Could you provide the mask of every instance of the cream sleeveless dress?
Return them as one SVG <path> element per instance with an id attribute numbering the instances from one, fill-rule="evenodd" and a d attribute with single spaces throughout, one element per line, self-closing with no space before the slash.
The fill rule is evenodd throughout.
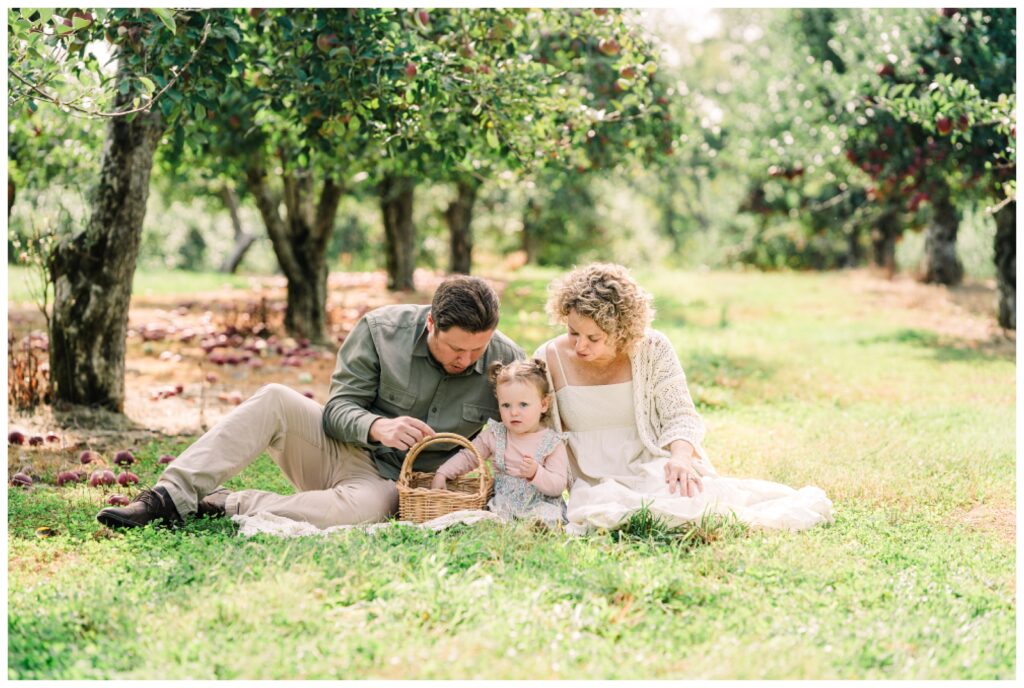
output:
<path id="1" fill-rule="evenodd" d="M 669 459 L 651 456 L 643 444 L 637 431 L 632 380 L 622 383 L 588 386 L 566 385 L 556 392 L 559 414 L 575 464 L 567 508 L 568 532 L 582 534 L 594 529 L 619 527 L 645 503 L 651 512 L 673 526 L 699 520 L 705 513 L 734 514 L 738 520 L 749 525 L 775 529 L 802 530 L 832 519 L 832 503 L 820 488 L 810 486 L 797 490 L 782 484 L 756 479 L 740 479 L 710 475 L 702 477 L 703 491 L 691 498 L 670 493 L 664 475 L 664 467 Z M 555 353 L 563 380 L 567 380 L 556 348 Z"/>

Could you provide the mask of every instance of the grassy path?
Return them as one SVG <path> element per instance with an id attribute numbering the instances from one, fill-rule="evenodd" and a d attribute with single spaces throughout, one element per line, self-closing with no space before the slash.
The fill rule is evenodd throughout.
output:
<path id="1" fill-rule="evenodd" d="M 371 535 L 353 531 L 324 540 L 241 539 L 229 521 L 195 521 L 180 531 L 146 531 L 106 537 L 92 520 L 102 498 L 94 489 L 45 487 L 8 493 L 9 678 L 1007 678 L 1015 677 L 1015 368 L 1012 346 L 978 336 L 971 316 L 941 304 L 891 298 L 847 275 L 782 275 L 657 272 L 637 275 L 655 293 L 659 328 L 673 340 L 708 428 L 707 447 L 720 473 L 822 487 L 836 503 L 836 524 L 797 534 L 723 528 L 708 542 L 683 544 L 640 534 L 573 539 L 529 529 L 486 524 L 434 534 L 399 527 Z M 530 350 L 553 333 L 541 309 L 551 271 L 525 271 L 507 286 L 501 328 Z M 291 491 L 266 455 L 228 485 Z M 154 443 L 142 451 L 142 482 L 155 480 L 157 455 L 182 448 L 182 443 Z M 35 528 L 57 527 L 57 537 L 37 539 Z"/>

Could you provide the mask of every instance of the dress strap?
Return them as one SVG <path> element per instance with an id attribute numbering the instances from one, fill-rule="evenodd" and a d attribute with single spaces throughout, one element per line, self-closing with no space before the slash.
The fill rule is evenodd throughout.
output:
<path id="1" fill-rule="evenodd" d="M 568 437 L 566 433 L 561 433 L 549 428 L 545 434 L 534 458 L 539 462 L 543 461 L 546 458 L 555 450 L 560 442 L 566 441 Z"/>
<path id="2" fill-rule="evenodd" d="M 556 361 L 558 365 L 563 381 L 563 386 L 568 386 L 569 384 L 560 355 L 557 348 L 557 346 L 552 340 L 551 345 L 555 353 Z"/>
<path id="3" fill-rule="evenodd" d="M 507 445 L 507 428 L 501 423 L 489 418 L 488 427 L 492 428 L 496 438 L 494 455 L 492 458 L 495 465 L 502 474 L 505 470 L 505 456 Z"/>

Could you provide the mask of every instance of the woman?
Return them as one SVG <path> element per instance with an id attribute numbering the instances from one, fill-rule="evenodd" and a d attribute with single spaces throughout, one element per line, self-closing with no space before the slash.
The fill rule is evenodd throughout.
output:
<path id="1" fill-rule="evenodd" d="M 832 519 L 832 504 L 818 487 L 806 487 L 798 491 L 784 485 L 760 480 L 718 477 L 702 445 L 705 430 L 688 391 L 685 376 L 671 343 L 662 333 L 649 329 L 654 313 L 651 296 L 634 281 L 622 265 L 592 263 L 551 284 L 547 313 L 566 326 L 567 332 L 543 344 L 534 355 L 547 361 L 555 396 L 552 417 L 558 431 L 567 431 L 572 479 L 567 512 L 570 532 L 583 533 L 594 527 L 615 528 L 646 503 L 651 512 L 673 525 L 698 520 L 706 512 L 736 515 L 741 522 L 756 526 L 800 530 Z"/>

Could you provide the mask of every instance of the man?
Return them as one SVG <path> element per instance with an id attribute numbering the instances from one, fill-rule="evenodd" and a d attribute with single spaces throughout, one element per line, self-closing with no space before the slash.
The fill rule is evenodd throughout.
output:
<path id="1" fill-rule="evenodd" d="M 110 527 L 138 527 L 159 519 L 166 523 L 180 522 L 187 515 L 242 515 L 266 512 L 325 527 L 385 520 L 398 510 L 398 497 L 395 485 L 406 450 L 424 437 L 439 432 L 453 432 L 470 437 L 490 418 L 499 419 L 497 404 L 485 373 L 489 363 L 524 358 L 524 352 L 498 330 L 499 300 L 489 285 L 478 277 L 449 277 L 438 287 L 430 306 L 400 305 L 381 307 L 365 315 L 340 348 L 327 404 L 323 407 L 282 384 L 266 385 L 196 441 L 166 469 L 152 490 L 145 490 L 127 507 L 102 509 L 96 519 Z M 290 496 L 252 489 L 233 493 L 218 486 L 241 471 L 266 449 L 298 492 Z M 415 470 L 433 471 L 454 451 L 429 447 L 416 458 Z"/>

